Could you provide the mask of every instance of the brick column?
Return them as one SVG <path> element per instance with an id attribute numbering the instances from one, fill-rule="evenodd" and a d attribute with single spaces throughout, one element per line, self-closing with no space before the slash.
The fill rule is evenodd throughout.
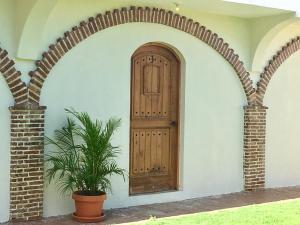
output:
<path id="1" fill-rule="evenodd" d="M 43 155 L 44 123 L 44 115 L 45 107 L 15 106 L 10 107 L 11 115 L 11 149 L 10 184 L 10 220 L 15 221 L 34 220 L 42 217 L 43 207 L 43 186 L 44 182 L 43 175 Z"/>
<path id="2" fill-rule="evenodd" d="M 244 187 L 245 191 L 252 191 L 260 189 L 264 189 L 265 185 L 265 144 L 266 122 L 266 113 L 267 107 L 258 105 L 250 105 L 244 107 Z"/>

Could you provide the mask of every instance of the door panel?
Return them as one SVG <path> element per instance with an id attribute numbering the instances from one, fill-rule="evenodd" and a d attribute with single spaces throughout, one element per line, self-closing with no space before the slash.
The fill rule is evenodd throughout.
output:
<path id="1" fill-rule="evenodd" d="M 179 62 L 173 53 L 167 49 L 163 47 L 155 45 L 146 45 L 137 50 L 132 59 L 132 74 L 131 97 L 131 121 L 130 178 L 130 194 L 138 194 L 173 190 L 177 190 L 178 150 L 178 137 L 179 75 Z"/>
<path id="2" fill-rule="evenodd" d="M 145 174 L 158 175 L 162 174 L 167 175 L 170 157 L 169 147 L 170 137 L 169 133 L 169 129 L 132 129 L 132 141 L 133 139 L 132 148 L 133 159 L 132 166 L 133 166 L 132 171 L 134 175 L 139 176 L 144 176 Z"/>

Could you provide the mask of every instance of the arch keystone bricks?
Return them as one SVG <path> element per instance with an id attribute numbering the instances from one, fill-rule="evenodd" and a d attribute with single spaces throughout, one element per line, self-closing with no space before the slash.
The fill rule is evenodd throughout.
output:
<path id="1" fill-rule="evenodd" d="M 247 72 L 242 61 L 240 61 L 239 56 L 231 49 L 227 43 L 215 33 L 191 19 L 175 14 L 171 11 L 167 11 L 163 9 L 144 7 L 133 7 L 127 8 L 115 9 L 96 16 L 88 18 L 88 20 L 80 22 L 78 26 L 74 26 L 70 31 L 65 32 L 63 37 L 57 39 L 56 43 L 50 45 L 48 51 L 44 52 L 41 59 L 36 62 L 36 69 L 30 73 L 31 79 L 28 88 L 28 101 L 39 104 L 41 91 L 44 83 L 51 70 L 60 59 L 70 50 L 78 44 L 93 34 L 107 28 L 119 25 L 120 24 L 138 22 L 144 22 L 161 24 L 172 27 L 194 36 L 207 44 L 223 56 L 226 61 L 228 61 L 235 71 L 242 85 L 248 101 L 250 103 L 255 102 L 255 93 L 250 76 Z"/>

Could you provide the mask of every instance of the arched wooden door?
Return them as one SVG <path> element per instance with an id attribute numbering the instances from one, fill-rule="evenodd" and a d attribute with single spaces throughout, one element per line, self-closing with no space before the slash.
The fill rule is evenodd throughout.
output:
<path id="1" fill-rule="evenodd" d="M 148 44 L 139 48 L 132 57 L 131 99 L 131 129 L 130 134 L 131 138 L 130 149 L 130 172 L 129 191 L 131 195 L 137 194 L 177 190 L 178 184 L 178 157 L 179 111 L 179 85 L 180 65 L 179 61 L 172 51 L 162 46 L 153 44 Z"/>

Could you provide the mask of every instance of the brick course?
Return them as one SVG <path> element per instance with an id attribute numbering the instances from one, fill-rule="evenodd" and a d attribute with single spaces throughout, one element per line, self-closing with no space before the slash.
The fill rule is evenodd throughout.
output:
<path id="1" fill-rule="evenodd" d="M 43 209 L 43 185 L 44 181 L 43 176 L 43 157 L 44 123 L 44 113 L 45 107 L 14 106 L 10 108 L 11 114 L 11 152 L 10 175 L 10 219 L 15 221 L 24 220 L 32 220 L 41 218 Z"/>
<path id="2" fill-rule="evenodd" d="M 265 144 L 266 122 L 266 113 L 267 107 L 262 106 L 258 105 L 250 105 L 244 107 L 244 191 L 251 191 L 265 188 Z"/>
<path id="3" fill-rule="evenodd" d="M 0 72 L 3 76 L 7 83 L 16 103 L 17 104 L 21 104 L 26 102 L 27 100 L 27 87 L 25 83 L 21 81 L 21 74 L 19 71 L 18 72 L 14 66 L 15 62 L 8 57 L 8 52 L 0 47 Z"/>
<path id="4" fill-rule="evenodd" d="M 214 49 L 228 61 L 235 71 L 240 80 L 249 103 L 255 102 L 255 90 L 251 81 L 249 72 L 247 72 L 242 61 L 240 60 L 238 55 L 230 48 L 228 43 L 227 43 L 215 33 L 199 23 L 178 14 L 163 9 L 144 7 L 132 7 L 128 8 L 116 9 L 90 18 L 86 21 L 80 22 L 78 26 L 74 26 L 70 31 L 65 32 L 63 37 L 57 39 L 56 43 L 50 45 L 48 50 L 42 54 L 41 60 L 36 61 L 36 69 L 30 72 L 31 79 L 28 88 L 28 100 L 35 103 L 39 103 L 42 87 L 45 80 L 52 69 L 55 65 L 65 54 L 79 43 L 95 33 L 107 28 L 120 24 L 136 22 L 144 22 L 161 24 L 166 25 L 190 34 L 204 42 Z"/>

